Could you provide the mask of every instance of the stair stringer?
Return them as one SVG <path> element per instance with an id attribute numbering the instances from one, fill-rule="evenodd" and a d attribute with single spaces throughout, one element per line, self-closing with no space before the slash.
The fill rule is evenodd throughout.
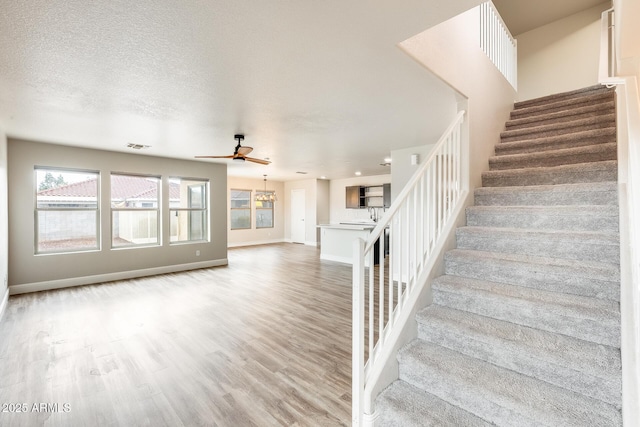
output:
<path id="1" fill-rule="evenodd" d="M 464 191 L 462 197 L 462 202 L 455 208 L 452 216 L 453 220 L 446 225 L 434 248 L 429 262 L 425 266 L 417 281 L 417 286 L 411 294 L 405 303 L 413 309 L 401 311 L 401 317 L 395 320 L 394 331 L 385 341 L 385 345 L 382 353 L 376 356 L 378 370 L 371 371 L 369 383 L 365 388 L 364 426 L 376 426 L 377 413 L 375 409 L 375 401 L 378 395 L 393 382 L 399 379 L 399 366 L 397 358 L 398 351 L 410 342 L 418 337 L 418 327 L 416 316 L 418 312 L 432 303 L 431 282 L 444 273 L 444 254 L 456 247 L 456 229 L 466 225 L 466 208 L 474 204 L 474 192 Z M 369 401 L 371 406 L 366 406 Z"/>

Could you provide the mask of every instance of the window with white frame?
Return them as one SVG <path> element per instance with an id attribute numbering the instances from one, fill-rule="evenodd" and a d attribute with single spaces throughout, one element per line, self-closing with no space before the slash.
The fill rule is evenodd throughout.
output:
<path id="1" fill-rule="evenodd" d="M 251 229 L 251 190 L 230 189 L 230 224 L 232 230 L 239 229 Z"/>
<path id="2" fill-rule="evenodd" d="M 156 245 L 160 244 L 159 220 L 160 216 L 160 178 L 156 176 L 147 176 L 112 173 L 111 178 L 112 243 L 113 248 L 142 245 Z"/>
<path id="3" fill-rule="evenodd" d="M 75 170 L 41 167 L 35 167 L 35 250 L 36 254 L 98 250 L 100 246 L 99 219 L 99 172 L 95 171 Z"/>
<path id="4" fill-rule="evenodd" d="M 256 228 L 274 228 L 274 191 L 257 191 L 255 204 L 256 212 L 255 214 L 256 218 Z"/>
<path id="5" fill-rule="evenodd" d="M 208 241 L 208 198 L 207 194 L 208 184 L 208 180 L 193 178 L 180 178 L 174 177 L 169 179 L 170 217 L 170 242 Z"/>

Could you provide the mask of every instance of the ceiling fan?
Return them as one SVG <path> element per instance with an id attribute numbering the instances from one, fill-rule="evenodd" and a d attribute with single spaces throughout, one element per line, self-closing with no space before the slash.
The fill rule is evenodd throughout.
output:
<path id="1" fill-rule="evenodd" d="M 243 134 L 235 134 L 234 139 L 238 141 L 234 151 L 233 155 L 221 156 L 194 156 L 197 158 L 217 158 L 232 159 L 235 161 L 248 161 L 260 164 L 267 165 L 271 163 L 270 161 L 260 159 L 246 156 L 253 151 L 252 147 L 245 146 L 241 146 L 241 142 L 245 139 Z"/>

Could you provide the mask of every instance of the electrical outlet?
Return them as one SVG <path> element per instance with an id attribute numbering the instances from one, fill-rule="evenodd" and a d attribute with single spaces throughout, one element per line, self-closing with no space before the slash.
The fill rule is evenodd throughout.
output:
<path id="1" fill-rule="evenodd" d="M 196 256 L 199 257 L 200 255 L 200 250 L 196 250 Z"/>

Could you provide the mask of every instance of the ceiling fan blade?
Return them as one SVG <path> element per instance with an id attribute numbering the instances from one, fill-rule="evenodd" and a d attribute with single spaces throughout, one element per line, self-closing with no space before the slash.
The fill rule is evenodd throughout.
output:
<path id="1" fill-rule="evenodd" d="M 195 156 L 195 158 L 226 158 L 224 159 L 230 158 L 234 158 L 234 156 L 233 155 L 229 155 L 227 156 Z"/>
<path id="2" fill-rule="evenodd" d="M 267 165 L 271 163 L 272 162 L 264 160 L 245 156 L 245 160 L 260 164 Z"/>
<path id="3" fill-rule="evenodd" d="M 253 148 L 252 147 L 244 146 L 240 146 L 237 151 L 238 154 L 245 155 L 245 156 L 252 152 L 253 150 Z"/>

